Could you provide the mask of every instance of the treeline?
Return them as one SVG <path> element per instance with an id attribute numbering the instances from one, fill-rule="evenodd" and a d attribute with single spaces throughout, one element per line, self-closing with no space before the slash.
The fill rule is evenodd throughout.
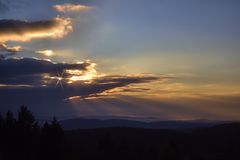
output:
<path id="1" fill-rule="evenodd" d="M 64 134 L 63 130 L 58 122 L 55 117 L 51 122 L 45 122 L 41 127 L 34 117 L 32 113 L 28 110 L 26 106 L 21 106 L 21 107 L 16 118 L 14 116 L 12 112 L 8 111 L 5 116 L 0 115 L 0 160 L 13 160 L 11 159 L 17 160 L 22 159 L 27 160 L 50 159 L 62 159 L 63 157 L 65 142 Z"/>
<path id="2" fill-rule="evenodd" d="M 31 112 L 23 105 L 15 118 L 10 110 L 4 116 L 0 115 L 0 160 L 82 160 L 150 160 L 188 160 L 192 159 L 201 160 L 235 160 L 240 159 L 239 153 L 240 143 L 240 123 L 226 124 L 209 128 L 184 131 L 184 132 L 169 130 L 164 130 L 137 128 L 126 128 L 122 127 L 91 129 L 84 129 L 68 131 L 64 132 L 60 124 L 55 118 L 50 122 L 45 122 L 42 126 L 37 122 Z"/>

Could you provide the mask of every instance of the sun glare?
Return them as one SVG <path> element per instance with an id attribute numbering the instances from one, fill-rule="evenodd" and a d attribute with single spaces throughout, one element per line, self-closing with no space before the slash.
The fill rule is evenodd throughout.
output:
<path id="1" fill-rule="evenodd" d="M 66 70 L 66 73 L 72 75 L 67 79 L 69 80 L 68 83 L 73 83 L 77 81 L 84 81 L 84 83 L 91 83 L 97 76 L 97 72 L 95 68 L 96 64 L 94 63 L 90 63 L 89 67 L 88 65 L 86 69 L 87 70 L 82 71 L 84 70 L 78 70 L 74 69 L 76 70 L 69 69 L 71 70 Z"/>

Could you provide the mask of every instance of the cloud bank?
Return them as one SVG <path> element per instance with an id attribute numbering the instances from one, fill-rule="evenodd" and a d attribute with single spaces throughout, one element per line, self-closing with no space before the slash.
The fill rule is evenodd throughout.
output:
<path id="1" fill-rule="evenodd" d="M 64 88 L 65 93 L 63 98 L 74 96 L 82 96 L 89 97 L 96 94 L 100 94 L 106 92 L 104 91 L 115 89 L 115 88 L 127 86 L 131 84 L 147 83 L 153 81 L 159 80 L 161 77 L 146 75 L 111 75 L 113 76 L 101 75 L 102 76 L 97 75 L 95 68 L 95 64 L 88 60 L 83 62 L 71 63 L 55 63 L 51 61 L 47 60 L 31 58 L 11 58 L 0 60 L 0 89 L 7 88 L 9 89 L 18 87 L 20 91 L 25 91 L 23 88 L 27 86 L 31 86 L 31 89 L 25 92 L 38 92 L 38 90 L 46 90 L 46 95 L 48 95 L 48 91 L 52 92 L 56 90 L 59 86 L 57 85 L 61 84 L 60 87 Z"/>
<path id="2" fill-rule="evenodd" d="M 1 79 L 5 79 L 10 76 L 13 76 L 17 78 L 17 76 L 28 75 L 32 75 L 48 73 L 50 74 L 53 73 L 62 72 L 65 70 L 69 69 L 86 70 L 87 68 L 90 64 L 89 62 L 75 63 L 55 63 L 48 60 L 32 58 L 12 58 L 8 59 L 0 60 L 0 71 Z"/>
<path id="3" fill-rule="evenodd" d="M 72 22 L 70 18 L 67 18 L 57 17 L 55 18 L 50 20 L 36 21 L 30 22 L 26 21 L 14 20 L 0 20 L 0 42 L 5 43 L 3 42 L 14 41 L 29 41 L 33 39 L 49 38 L 58 39 L 56 38 L 61 38 L 68 34 L 68 33 L 72 31 Z"/>

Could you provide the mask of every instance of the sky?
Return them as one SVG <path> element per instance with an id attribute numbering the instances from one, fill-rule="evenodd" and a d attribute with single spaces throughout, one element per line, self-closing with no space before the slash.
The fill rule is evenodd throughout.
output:
<path id="1" fill-rule="evenodd" d="M 53 116 L 62 119 L 78 117 L 116 117 L 133 118 L 145 120 L 199 120 L 197 119 L 236 121 L 240 121 L 240 29 L 240 1 L 236 0 L 123 0 L 41 0 L 37 1 L 27 0 L 0 0 L 0 112 L 5 113 L 8 109 L 16 112 L 20 105 L 27 105 L 38 119 L 48 119 Z"/>

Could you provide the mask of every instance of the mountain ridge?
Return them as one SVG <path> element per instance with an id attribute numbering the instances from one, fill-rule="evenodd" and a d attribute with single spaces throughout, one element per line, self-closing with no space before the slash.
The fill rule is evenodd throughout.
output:
<path id="1" fill-rule="evenodd" d="M 155 121 L 142 121 L 138 120 L 120 119 L 116 118 L 106 119 L 88 118 L 85 118 L 79 117 L 81 118 L 77 118 L 65 120 L 60 121 L 60 123 L 65 130 L 86 129 L 102 128 L 115 127 L 125 127 L 142 128 L 163 129 L 177 129 L 175 130 L 190 129 L 199 128 L 210 127 L 216 125 L 225 123 L 224 121 L 198 120 L 175 120 Z"/>

